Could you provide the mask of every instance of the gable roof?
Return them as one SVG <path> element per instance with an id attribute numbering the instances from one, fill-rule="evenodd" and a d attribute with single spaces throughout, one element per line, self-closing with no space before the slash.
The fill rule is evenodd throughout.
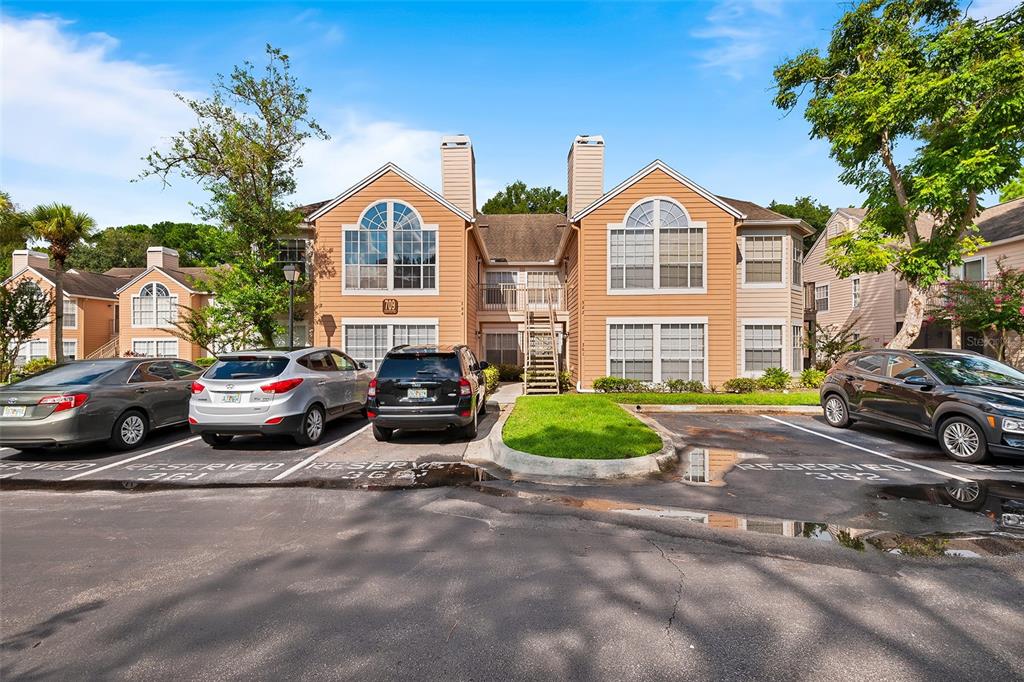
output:
<path id="1" fill-rule="evenodd" d="M 799 227 L 809 235 L 814 231 L 812 226 L 802 219 L 789 217 L 753 202 L 725 197 L 719 195 L 719 198 L 743 212 L 746 216 L 740 224 L 755 225 L 769 224 L 790 225 Z"/>
<path id="2" fill-rule="evenodd" d="M 127 281 L 121 277 L 86 271 L 80 271 L 72 269 L 64 272 L 63 285 L 65 295 L 75 297 L 95 298 L 109 300 L 117 300 L 116 290 Z M 7 279 L 4 283 L 10 281 L 26 272 L 32 272 L 53 286 L 56 276 L 56 271 L 52 268 L 33 266 L 27 266 Z"/>
<path id="3" fill-rule="evenodd" d="M 985 240 L 991 243 L 1024 236 L 1024 198 L 1019 198 L 992 207 L 982 211 L 975 222 Z"/>
<path id="4" fill-rule="evenodd" d="M 500 261 L 511 263 L 534 263 L 553 262 L 557 260 L 559 246 L 568 223 L 566 216 L 559 213 L 537 214 L 478 214 L 476 215 L 477 229 L 485 245 L 491 262 Z"/>
<path id="5" fill-rule="evenodd" d="M 191 293 L 201 293 L 194 288 L 196 282 L 205 282 L 210 278 L 206 267 L 188 267 L 176 269 L 163 268 L 155 266 L 145 268 L 110 268 L 104 275 L 114 275 L 122 278 L 122 283 L 115 293 L 119 293 L 128 288 L 152 272 L 158 271 L 185 287 Z"/>
<path id="6" fill-rule="evenodd" d="M 672 168 L 660 160 L 655 160 L 638 172 L 604 194 L 570 218 L 574 222 L 580 220 L 637 182 L 658 169 L 667 174 L 680 183 L 686 186 L 712 203 L 738 219 L 743 219 L 747 216 L 742 212 Z"/>
<path id="7" fill-rule="evenodd" d="M 470 215 L 447 200 L 442 196 L 410 175 L 393 163 L 389 162 L 333 199 L 300 207 L 298 210 L 309 209 L 305 222 L 313 222 L 354 194 L 368 186 L 387 173 L 392 172 L 398 175 L 403 179 L 442 205 L 468 222 L 474 222 L 474 217 Z"/>

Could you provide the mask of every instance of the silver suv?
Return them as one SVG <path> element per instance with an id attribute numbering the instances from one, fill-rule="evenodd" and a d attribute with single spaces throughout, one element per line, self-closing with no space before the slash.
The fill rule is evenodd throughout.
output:
<path id="1" fill-rule="evenodd" d="M 225 445 L 236 435 L 257 434 L 290 434 L 299 445 L 313 445 L 322 438 L 326 421 L 363 410 L 366 391 L 374 372 L 334 348 L 307 348 L 292 351 L 258 350 L 223 355 L 192 386 L 188 420 L 192 432 L 199 434 L 209 445 Z"/>

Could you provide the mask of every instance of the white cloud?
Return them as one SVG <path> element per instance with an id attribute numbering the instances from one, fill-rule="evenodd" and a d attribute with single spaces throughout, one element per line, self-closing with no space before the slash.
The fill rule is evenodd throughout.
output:
<path id="1" fill-rule="evenodd" d="M 990 19 L 1001 15 L 1017 7 L 1019 3 L 1018 0 L 972 0 L 967 8 L 967 14 L 972 17 L 979 19 Z"/>
<path id="2" fill-rule="evenodd" d="M 720 0 L 705 17 L 705 25 L 693 31 L 692 36 L 710 42 L 710 46 L 698 53 L 704 67 L 720 71 L 736 80 L 744 78 L 753 66 L 774 50 L 785 34 L 785 27 L 792 24 L 782 13 L 782 0 Z"/>

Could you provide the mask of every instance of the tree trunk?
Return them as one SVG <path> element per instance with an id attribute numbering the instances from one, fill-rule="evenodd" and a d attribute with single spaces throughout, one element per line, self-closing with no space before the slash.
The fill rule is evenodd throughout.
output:
<path id="1" fill-rule="evenodd" d="M 63 286 L 64 282 L 64 263 L 60 261 L 55 261 L 54 293 L 55 319 L 54 341 L 55 343 L 55 359 L 57 364 L 64 362 L 63 345 L 63 308 L 64 290 Z"/>
<path id="2" fill-rule="evenodd" d="M 927 289 L 921 288 L 915 285 L 908 284 L 908 303 L 901 329 L 887 345 L 888 348 L 897 349 L 905 349 L 910 347 L 918 337 L 921 331 L 926 311 L 927 302 Z"/>

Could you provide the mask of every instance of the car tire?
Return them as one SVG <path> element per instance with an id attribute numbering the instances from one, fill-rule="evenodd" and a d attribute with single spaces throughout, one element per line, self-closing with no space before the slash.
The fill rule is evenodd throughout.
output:
<path id="1" fill-rule="evenodd" d="M 324 433 L 326 422 L 326 418 L 324 410 L 318 405 L 312 405 L 307 410 L 300 423 L 299 430 L 294 436 L 295 442 L 301 446 L 309 446 L 318 443 L 321 439 Z"/>
<path id="2" fill-rule="evenodd" d="M 478 423 L 479 413 L 475 412 L 470 423 L 463 427 L 462 434 L 466 439 L 471 440 L 477 437 L 478 431 Z"/>
<path id="3" fill-rule="evenodd" d="M 133 449 L 139 445 L 146 439 L 149 429 L 148 419 L 143 413 L 137 410 L 128 410 L 122 414 L 115 420 L 108 443 L 111 448 L 124 451 Z"/>
<path id="4" fill-rule="evenodd" d="M 213 446 L 221 446 L 229 444 L 233 439 L 232 435 L 209 433 L 204 433 L 200 435 L 202 439 L 206 444 Z"/>
<path id="5" fill-rule="evenodd" d="M 988 451 L 987 442 L 984 430 L 971 418 L 959 416 L 954 416 L 942 422 L 939 427 L 937 435 L 941 449 L 950 458 L 960 462 L 971 463 L 976 463 L 984 461 L 988 458 Z"/>
<path id="6" fill-rule="evenodd" d="M 852 422 L 849 415 L 849 409 L 848 404 L 844 398 L 838 394 L 834 393 L 829 393 L 826 397 L 822 405 L 824 418 L 829 425 L 835 428 L 846 428 L 850 426 Z"/>
<path id="7" fill-rule="evenodd" d="M 372 433 L 375 440 L 379 442 L 387 442 L 391 440 L 393 435 L 394 429 L 390 428 L 380 427 L 373 423 L 372 428 Z"/>

